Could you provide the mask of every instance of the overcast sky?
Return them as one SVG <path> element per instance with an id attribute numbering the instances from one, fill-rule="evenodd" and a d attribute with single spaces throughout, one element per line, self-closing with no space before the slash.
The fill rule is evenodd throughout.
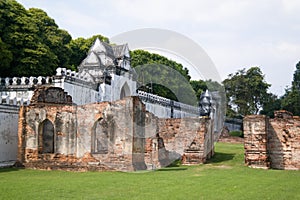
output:
<path id="1" fill-rule="evenodd" d="M 286 86 L 291 84 L 296 63 L 300 60 L 300 0 L 183 0 L 114 0 L 110 1 L 98 0 L 16 0 L 27 8 L 33 7 L 40 8 L 47 12 L 49 16 L 55 20 L 59 27 L 68 31 L 73 38 L 82 37 L 87 38 L 97 34 L 101 34 L 110 38 L 123 32 L 143 28 L 160 28 L 175 31 L 189 37 L 203 48 L 213 61 L 223 80 L 229 74 L 241 69 L 259 65 L 265 75 L 266 81 L 272 85 L 271 92 L 282 95 Z"/>

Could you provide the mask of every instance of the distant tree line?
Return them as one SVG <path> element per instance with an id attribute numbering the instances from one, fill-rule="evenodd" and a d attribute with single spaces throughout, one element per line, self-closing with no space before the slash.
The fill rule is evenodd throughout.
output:
<path id="1" fill-rule="evenodd" d="M 243 69 L 238 71 L 234 74 L 229 74 L 227 80 L 226 78 L 223 82 L 225 88 L 227 99 L 227 116 L 232 117 L 241 118 L 246 115 L 255 114 L 264 114 L 268 116 L 273 117 L 275 112 L 273 111 L 283 109 L 289 111 L 296 115 L 300 116 L 300 62 L 297 62 L 291 86 L 285 90 L 285 94 L 283 96 L 279 97 L 267 91 L 271 85 L 266 82 L 263 74 L 259 67 L 253 67 L 247 70 Z"/>

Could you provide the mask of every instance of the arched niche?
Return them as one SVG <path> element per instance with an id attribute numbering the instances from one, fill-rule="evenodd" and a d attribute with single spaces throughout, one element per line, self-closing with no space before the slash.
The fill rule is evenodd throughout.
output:
<path id="1" fill-rule="evenodd" d="M 54 126 L 52 122 L 50 120 L 46 119 L 44 121 L 39 124 L 38 132 L 39 130 L 38 137 L 38 152 L 39 154 L 50 153 L 54 153 Z"/>
<path id="2" fill-rule="evenodd" d="M 129 87 L 127 83 L 128 82 L 125 82 L 121 89 L 120 95 L 120 99 L 122 99 L 127 96 L 130 96 L 131 94 L 130 88 Z"/>
<path id="3" fill-rule="evenodd" d="M 106 121 L 102 118 L 99 118 L 95 123 L 92 130 L 91 147 L 91 151 L 92 153 L 96 153 L 103 154 L 108 153 L 109 139 L 108 134 L 108 130 Z"/>

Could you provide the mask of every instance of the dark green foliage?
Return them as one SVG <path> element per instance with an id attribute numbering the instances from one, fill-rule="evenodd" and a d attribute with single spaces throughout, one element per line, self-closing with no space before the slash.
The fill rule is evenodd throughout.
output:
<path id="1" fill-rule="evenodd" d="M 160 64 L 146 64 L 142 65 L 135 66 L 135 70 L 138 75 L 138 80 L 139 88 L 143 89 L 144 91 L 149 92 L 171 99 L 192 105 L 197 105 L 197 99 L 195 95 L 195 92 L 191 86 L 188 80 L 177 71 L 173 69 L 168 66 Z"/>
<path id="2" fill-rule="evenodd" d="M 185 77 L 187 81 L 191 81 L 190 80 L 189 72 L 187 68 L 183 68 L 182 64 L 180 64 L 174 61 L 168 59 L 158 54 L 152 53 L 142 50 L 135 50 L 130 52 L 131 58 L 131 65 L 132 67 L 136 67 L 141 65 L 150 64 L 159 64 L 167 66 L 177 71 L 184 77 Z"/>
<path id="3" fill-rule="evenodd" d="M 67 31 L 59 29 L 55 22 L 52 18 L 48 17 L 47 13 L 40 9 L 32 8 L 28 10 L 28 13 L 33 23 L 37 25 L 38 29 L 38 30 L 37 34 L 43 43 L 50 48 L 50 51 L 57 56 L 57 62 L 56 66 L 65 67 L 67 67 L 71 51 L 70 50 L 67 45 L 69 44 L 72 38 L 71 37 Z"/>
<path id="4" fill-rule="evenodd" d="M 230 74 L 227 79 L 224 80 L 223 83 L 225 87 L 228 105 L 227 106 L 227 116 L 232 117 L 249 115 L 250 114 L 258 114 L 259 112 L 268 101 L 269 99 L 269 95 L 267 91 L 271 84 L 265 83 L 264 76 L 261 71 L 259 67 L 253 67 L 248 70 L 240 70 L 234 74 Z"/>
<path id="5" fill-rule="evenodd" d="M 190 104 L 195 105 L 197 101 L 195 97 L 193 99 L 192 95 L 195 96 L 193 90 L 189 84 L 190 77 L 188 74 L 188 70 L 180 64 L 166 58 L 160 55 L 147 52 L 143 50 L 136 50 L 130 52 L 131 58 L 131 66 L 136 69 L 136 70 L 139 75 L 138 80 L 140 85 L 143 90 L 149 92 L 174 100 L 179 101 Z"/>
<path id="6" fill-rule="evenodd" d="M 298 62 L 296 66 L 296 70 L 295 70 L 292 83 L 292 87 L 286 90 L 286 92 L 282 99 L 282 109 L 284 109 L 291 112 L 295 115 L 300 116 L 300 62 Z"/>
<path id="7" fill-rule="evenodd" d="M 242 137 L 243 139 L 244 135 L 242 131 L 233 131 L 229 132 L 230 137 L 231 136 L 240 137 Z"/>
<path id="8" fill-rule="evenodd" d="M 281 99 L 276 96 L 277 95 L 272 94 L 268 94 L 268 96 L 266 102 L 264 102 L 263 109 L 264 110 L 260 111 L 260 114 L 266 115 L 272 118 L 274 117 L 274 111 L 282 109 L 281 108 Z"/>
<path id="9" fill-rule="evenodd" d="M 1 50 L 7 55 L 5 63 L 1 65 L 1 77 L 10 76 L 21 76 L 52 75 L 58 66 L 65 67 L 68 65 L 68 58 L 70 54 L 70 50 L 67 46 L 71 39 L 71 37 L 66 31 L 59 29 L 54 20 L 49 17 L 45 12 L 39 9 L 33 9 L 25 10 L 23 6 L 13 0 L 4 0 L 0 2 L 0 38 L 2 39 Z M 10 58 L 12 55 L 12 61 Z M 9 71 L 7 69 L 9 65 Z"/>
<path id="10" fill-rule="evenodd" d="M 4 74 L 8 74 L 10 70 L 10 63 L 12 62 L 13 56 L 12 52 L 8 49 L 8 45 L 7 45 L 3 42 L 2 41 L 0 37 L 0 61 L 1 61 L 0 63 L 1 75 Z"/>
<path id="11" fill-rule="evenodd" d="M 206 82 L 202 80 L 198 80 L 198 81 L 195 80 L 191 80 L 190 83 L 194 90 L 196 94 L 197 99 L 199 99 L 201 94 L 208 89 L 207 86 Z"/>

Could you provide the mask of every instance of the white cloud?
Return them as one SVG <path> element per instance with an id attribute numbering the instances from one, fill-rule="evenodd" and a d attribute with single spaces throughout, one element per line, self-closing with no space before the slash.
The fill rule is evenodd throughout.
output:
<path id="1" fill-rule="evenodd" d="M 291 15 L 299 15 L 300 1 L 298 0 L 282 0 L 283 9 L 286 14 Z"/>

